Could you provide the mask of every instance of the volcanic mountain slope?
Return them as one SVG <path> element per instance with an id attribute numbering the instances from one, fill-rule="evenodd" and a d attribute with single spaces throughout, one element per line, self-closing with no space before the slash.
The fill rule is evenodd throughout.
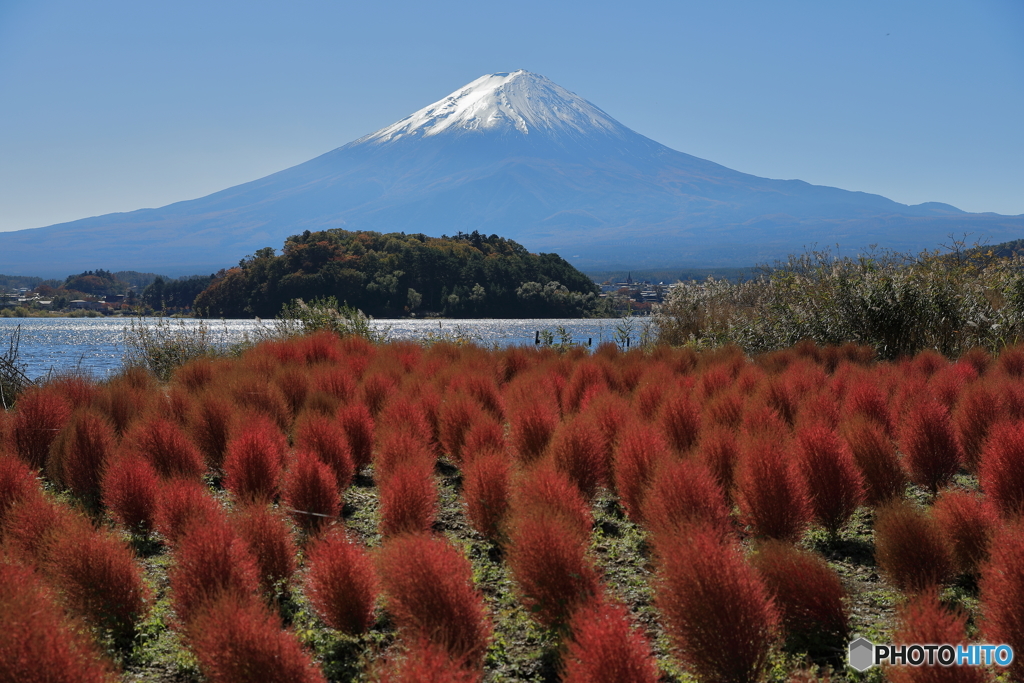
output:
<path id="1" fill-rule="evenodd" d="M 935 247 L 950 235 L 969 232 L 997 243 L 1024 235 L 1024 217 L 966 213 L 946 204 L 903 205 L 880 196 L 814 185 L 797 180 L 772 180 L 749 175 L 668 148 L 623 126 L 597 107 L 540 75 L 520 71 L 483 76 L 444 98 L 387 127 L 293 168 L 204 197 L 159 208 L 95 217 L 42 228 L 0 234 L 0 271 L 55 275 L 97 266 L 176 273 L 208 271 L 228 265 L 264 246 L 279 247 L 287 236 L 308 230 L 336 227 L 435 235 L 477 231 L 515 239 L 534 252 L 557 252 L 582 269 L 690 265 L 746 265 L 777 258 L 815 243 L 856 249 L 875 244 L 904 251 Z"/>

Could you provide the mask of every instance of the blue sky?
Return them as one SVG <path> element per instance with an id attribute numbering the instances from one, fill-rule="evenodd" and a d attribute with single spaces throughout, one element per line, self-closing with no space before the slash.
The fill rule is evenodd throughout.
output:
<path id="1" fill-rule="evenodd" d="M 881 194 L 901 202 L 945 201 L 966 210 L 1024 214 L 1024 3 L 1019 0 L 867 2 L 534 2 L 501 3 L 295 0 L 288 2 L 191 2 L 0 0 L 0 230 L 21 229 L 194 198 L 295 165 L 393 122 L 483 74 L 522 68 L 537 72 L 591 101 L 634 130 L 673 148 L 758 176 L 788 178 Z"/>

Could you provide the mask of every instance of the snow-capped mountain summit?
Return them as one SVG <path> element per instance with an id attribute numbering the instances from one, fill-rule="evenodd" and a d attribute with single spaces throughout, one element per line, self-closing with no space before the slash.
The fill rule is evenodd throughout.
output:
<path id="1" fill-rule="evenodd" d="M 594 105 L 538 74 L 522 71 L 485 75 L 402 120 L 295 167 L 208 196 L 163 207 L 97 217 L 37 229 L 0 233 L 0 272 L 58 277 L 96 267 L 159 272 L 171 275 L 212 272 L 264 247 L 279 248 L 288 236 L 307 230 L 339 228 L 438 235 L 477 231 L 513 238 L 532 251 L 560 253 L 578 267 L 594 269 L 715 265 L 749 265 L 782 257 L 814 243 L 856 249 L 873 244 L 905 251 L 936 247 L 950 234 L 969 231 L 996 244 L 1024 234 L 1024 217 L 965 213 L 945 204 L 903 205 L 880 196 L 814 185 L 797 180 L 774 180 L 753 176 L 671 149 L 627 128 Z"/>
<path id="2" fill-rule="evenodd" d="M 600 133 L 622 136 L 627 129 L 594 105 L 540 75 L 523 70 L 482 76 L 444 98 L 393 124 L 360 139 L 356 143 L 386 143 L 406 137 L 429 137 L 443 133 L 458 134 L 485 132 L 507 134 L 515 132 L 525 135 L 549 132 L 589 135 Z"/>

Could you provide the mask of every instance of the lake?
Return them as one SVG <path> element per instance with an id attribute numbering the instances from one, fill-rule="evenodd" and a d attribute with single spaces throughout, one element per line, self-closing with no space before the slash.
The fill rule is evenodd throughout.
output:
<path id="1" fill-rule="evenodd" d="M 121 369 L 124 352 L 124 333 L 131 320 L 126 318 L 0 318 L 0 350 L 6 350 L 9 336 L 21 325 L 20 362 L 25 365 L 27 374 L 34 379 L 47 374 L 51 369 L 56 372 L 79 369 L 100 378 Z M 624 325 L 623 319 L 532 319 L 520 320 L 498 319 L 450 319 L 438 320 L 397 319 L 372 321 L 375 327 L 388 329 L 390 339 L 420 340 L 430 335 L 465 335 L 485 346 L 533 345 L 538 331 L 550 331 L 558 342 L 556 329 L 562 326 L 573 341 L 585 344 L 590 340 L 594 347 L 603 342 L 615 341 L 618 328 Z M 242 340 L 246 334 L 254 332 L 261 323 L 249 319 L 206 321 L 217 343 L 228 344 Z M 635 318 L 628 323 L 632 325 L 631 340 L 636 343 L 645 319 Z M 174 319 L 171 325 L 198 326 L 202 321 L 190 319 Z M 156 319 L 144 319 L 155 325 Z"/>

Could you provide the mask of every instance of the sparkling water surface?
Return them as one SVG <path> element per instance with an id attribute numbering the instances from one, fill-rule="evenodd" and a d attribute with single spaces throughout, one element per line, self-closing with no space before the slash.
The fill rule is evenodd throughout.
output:
<path id="1" fill-rule="evenodd" d="M 41 377 L 52 371 L 81 370 L 97 377 L 103 377 L 120 369 L 123 363 L 125 330 L 132 320 L 123 318 L 0 318 L 0 345 L 6 350 L 9 336 L 21 325 L 20 361 L 31 378 Z M 537 331 L 545 330 L 557 334 L 556 329 L 562 326 L 573 341 L 594 346 L 614 340 L 617 330 L 624 322 L 620 319 L 455 319 L 433 320 L 397 319 L 393 320 L 373 320 L 373 326 L 388 329 L 389 338 L 419 340 L 430 336 L 462 334 L 485 346 L 533 345 Z M 228 344 L 242 340 L 246 334 L 255 332 L 261 323 L 251 320 L 206 320 L 215 343 Z M 171 325 L 196 326 L 202 321 L 190 319 L 170 320 Z M 632 336 L 634 343 L 639 335 L 641 323 L 634 320 Z M 146 319 L 148 324 L 156 324 L 156 319 Z"/>

